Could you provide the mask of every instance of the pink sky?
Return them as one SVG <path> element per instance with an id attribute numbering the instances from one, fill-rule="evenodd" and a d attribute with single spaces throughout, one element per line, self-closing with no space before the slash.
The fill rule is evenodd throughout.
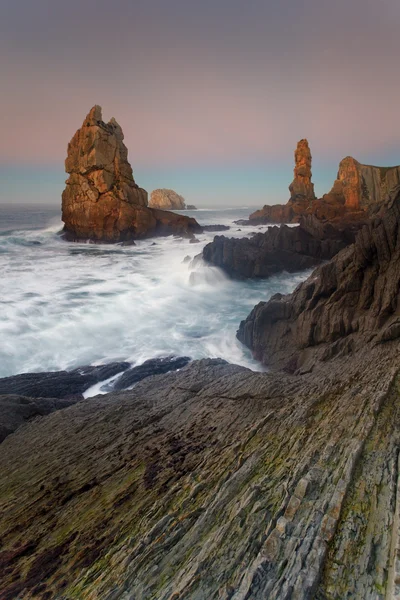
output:
<path id="1" fill-rule="evenodd" d="M 289 0 L 273 1 L 205 0 L 201 3 L 181 0 L 94 0 L 61 2 L 53 0 L 5 0 L 0 9 L 0 26 L 2 142 L 0 146 L 0 164 L 62 165 L 68 142 L 93 104 L 102 104 L 104 118 L 115 117 L 122 126 L 134 170 L 228 166 L 239 168 L 254 165 L 291 164 L 295 144 L 301 137 L 308 137 L 314 158 L 335 166 L 345 155 L 353 155 L 361 161 L 378 164 L 400 163 L 398 104 L 400 85 L 398 74 L 398 34 L 400 23 L 400 3 L 396 0 L 334 0 Z"/>

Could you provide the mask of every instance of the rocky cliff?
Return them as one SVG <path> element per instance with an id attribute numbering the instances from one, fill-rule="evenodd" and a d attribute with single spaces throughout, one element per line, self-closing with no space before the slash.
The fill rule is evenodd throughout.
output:
<path id="1" fill-rule="evenodd" d="M 374 208 L 382 205 L 385 201 L 393 192 L 400 183 L 400 166 L 390 167 L 379 167 L 364 165 L 360 163 L 352 157 L 347 157 L 340 162 L 337 178 L 329 194 L 322 197 L 326 201 L 338 201 L 343 203 L 348 211 L 357 211 L 362 210 L 369 211 Z"/>
<path id="2" fill-rule="evenodd" d="M 69 175 L 62 198 L 62 219 L 65 225 L 64 232 L 66 239 L 73 240 L 89 239 L 94 241 L 117 242 L 152 236 L 174 234 L 189 235 L 202 230 L 194 219 L 165 212 L 161 215 L 147 207 L 147 192 L 139 187 L 134 180 L 131 166 L 128 161 L 127 151 L 122 130 L 114 118 L 107 123 L 102 120 L 102 114 L 100 106 L 94 106 L 85 119 L 80 129 L 76 132 L 68 146 L 68 153 L 65 165 L 66 170 Z"/>
<path id="3" fill-rule="evenodd" d="M 400 285 L 400 187 L 392 199 L 382 208 L 381 215 L 373 218 L 358 232 L 355 242 L 336 256 L 332 261 L 320 267 L 289 296 L 276 295 L 267 303 L 261 302 L 240 326 L 238 336 L 253 352 L 255 356 L 265 364 L 293 371 L 312 368 L 317 360 L 326 360 L 334 355 L 351 353 L 369 343 L 376 345 L 400 337 L 400 306 L 398 300 L 398 292 Z"/>
<path id="4" fill-rule="evenodd" d="M 301 216 L 312 214 L 319 219 L 334 222 L 344 221 L 351 222 L 364 219 L 368 214 L 376 210 L 390 197 L 400 182 L 400 166 L 392 167 L 378 167 L 363 165 L 350 156 L 340 162 L 337 178 L 330 192 L 317 200 L 314 193 L 314 187 L 311 180 L 311 154 L 307 140 L 301 140 L 298 144 L 295 154 L 295 175 L 294 180 L 290 186 L 291 197 L 286 205 L 266 205 L 261 209 L 251 214 L 249 218 L 249 224 L 288 223 L 298 222 Z"/>
<path id="5" fill-rule="evenodd" d="M 337 253 L 355 240 L 355 234 L 361 226 L 361 222 L 347 225 L 343 227 L 320 221 L 313 214 L 301 217 L 299 227 L 289 227 L 285 225 L 269 228 L 266 232 L 257 234 L 249 238 L 228 238 L 224 236 L 216 236 L 213 241 L 205 246 L 203 250 L 203 257 L 205 261 L 221 268 L 230 276 L 234 278 L 265 278 L 282 271 L 294 272 L 313 267 L 323 260 L 329 260 Z"/>
<path id="6" fill-rule="evenodd" d="M 152 209 L 153 208 L 164 210 L 184 210 L 186 207 L 185 199 L 174 191 L 169 189 L 156 189 L 151 194 L 149 205 Z"/>

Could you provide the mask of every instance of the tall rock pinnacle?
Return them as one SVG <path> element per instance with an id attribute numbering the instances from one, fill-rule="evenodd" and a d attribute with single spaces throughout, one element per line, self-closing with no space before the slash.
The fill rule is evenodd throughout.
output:
<path id="1" fill-rule="evenodd" d="M 91 110 L 69 144 L 65 167 L 69 175 L 62 197 L 62 219 L 65 224 L 64 232 L 67 239 L 74 240 L 89 239 L 94 241 L 115 242 L 135 239 L 154 235 L 189 234 L 200 229 L 196 221 L 180 215 L 152 210 L 148 206 L 147 192 L 135 183 L 124 140 L 122 129 L 113 117 L 108 123 L 103 122 L 101 107 L 96 105 Z"/>
<path id="2" fill-rule="evenodd" d="M 294 154 L 295 158 L 294 179 L 289 188 L 291 195 L 291 201 L 300 201 L 304 200 L 311 201 L 316 199 L 314 191 L 314 186 L 311 180 L 312 174 L 311 168 L 312 158 L 308 142 L 306 139 L 301 139 L 298 143 Z"/>

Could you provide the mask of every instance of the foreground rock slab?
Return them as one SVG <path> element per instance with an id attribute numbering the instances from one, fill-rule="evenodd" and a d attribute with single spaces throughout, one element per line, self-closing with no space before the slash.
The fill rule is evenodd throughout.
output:
<path id="1" fill-rule="evenodd" d="M 355 357 L 336 359 L 303 376 L 257 373 L 216 360 L 195 361 L 180 371 L 143 380 L 133 390 L 93 398 L 29 423 L 7 438 L 0 447 L 0 519 L 2 582 L 0 596 L 2 600 L 37 598 L 127 599 L 236 600 L 342 599 L 383 600 L 395 574 L 389 569 L 394 557 L 391 543 L 396 540 L 395 513 L 398 478 L 397 460 L 399 437 L 399 345 L 395 340 L 380 348 L 364 349 Z"/>
<path id="2" fill-rule="evenodd" d="M 35 399 L 13 394 L 7 395 L 0 395 L 0 443 L 9 435 L 21 426 L 37 417 L 41 417 L 61 409 L 68 407 L 77 402 L 79 398 L 72 399 L 46 398 L 41 398 Z"/>

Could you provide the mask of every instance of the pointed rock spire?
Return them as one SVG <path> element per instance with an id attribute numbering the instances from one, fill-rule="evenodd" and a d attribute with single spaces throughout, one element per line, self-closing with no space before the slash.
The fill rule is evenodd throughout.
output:
<path id="1" fill-rule="evenodd" d="M 294 155 L 295 159 L 294 179 L 289 188 L 290 193 L 291 191 L 291 201 L 307 200 L 310 201 L 317 199 L 314 192 L 314 185 L 311 180 L 312 174 L 311 168 L 312 160 L 311 153 L 307 139 L 303 139 L 298 142 Z"/>

